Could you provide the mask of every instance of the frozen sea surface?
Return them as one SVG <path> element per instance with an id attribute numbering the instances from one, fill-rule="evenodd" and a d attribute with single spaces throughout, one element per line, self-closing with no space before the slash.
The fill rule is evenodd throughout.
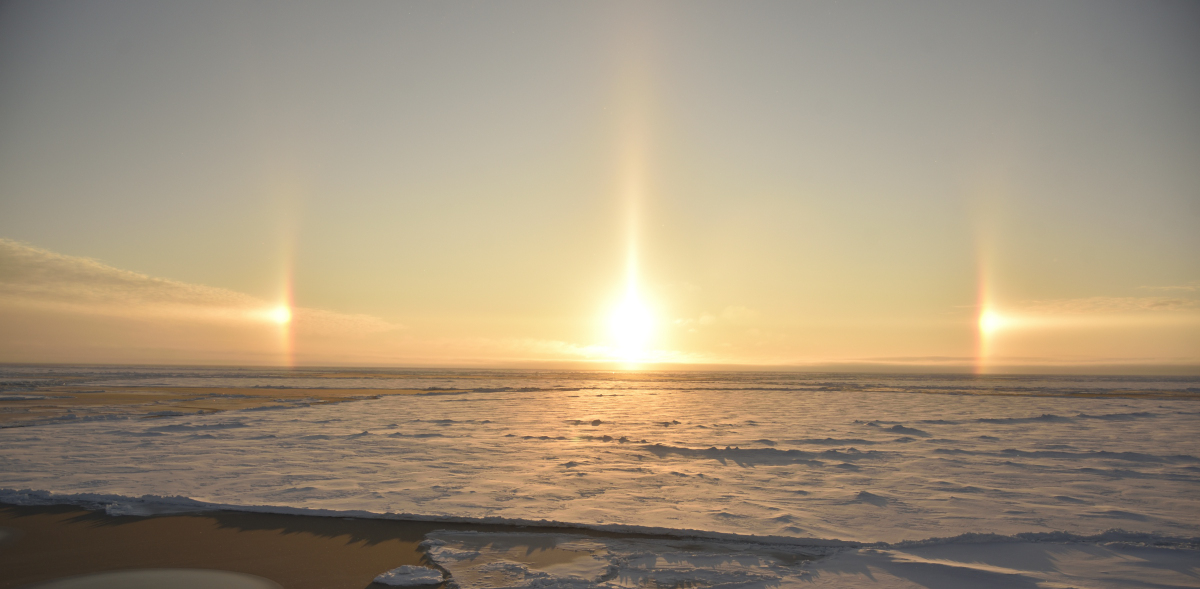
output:
<path id="1" fill-rule="evenodd" d="M 771 588 L 775 587 L 909 589 L 1000 589 L 1085 587 L 1092 589 L 1195 587 L 1197 583 L 1196 551 L 1139 546 L 1126 543 L 1038 542 L 943 543 L 934 545 L 840 550 L 824 558 L 808 560 L 800 547 L 769 546 L 732 542 L 699 542 L 687 540 L 588 538 L 564 534 L 434 532 L 424 544 L 432 561 L 449 572 L 459 589 L 485 589 L 551 587 L 573 589 L 707 586 L 717 588 Z"/>
<path id="2" fill-rule="evenodd" d="M 545 521 L 589 527 L 763 539 L 792 545 L 829 546 L 842 542 L 887 543 L 809 564 L 805 583 L 848 582 L 853 570 L 880 572 L 863 578 L 882 583 L 885 569 L 1004 576 L 1023 567 L 951 565 L 956 556 L 900 542 L 994 533 L 993 543 L 1062 537 L 1074 541 L 1118 528 L 1139 546 L 1165 544 L 1189 566 L 1171 568 L 1178 579 L 1159 586 L 1200 586 L 1196 551 L 1188 549 L 1200 531 L 1200 380 L 1181 378 L 898 376 L 735 373 L 419 372 L 305 372 L 196 369 L 54 369 L 0 378 L 12 393 L 64 377 L 83 385 L 423 389 L 429 394 L 287 409 L 232 411 L 200 416 L 79 422 L 0 429 L 0 498 L 11 501 L 46 500 L 47 495 L 91 497 L 118 513 L 155 509 L 151 503 L 116 499 L 154 495 L 243 508 L 324 510 L 474 520 Z M 1074 556 L 1128 563 L 1132 556 L 1108 553 L 1077 552 Z M 1022 586 L 1066 582 L 1047 573 Z M 838 572 L 817 572 L 840 561 Z"/>

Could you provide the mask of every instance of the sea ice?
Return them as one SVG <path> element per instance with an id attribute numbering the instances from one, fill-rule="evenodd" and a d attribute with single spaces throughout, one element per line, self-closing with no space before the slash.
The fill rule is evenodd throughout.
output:
<path id="1" fill-rule="evenodd" d="M 618 395 L 574 396 L 558 390 L 403 396 L 265 412 L 232 411 L 210 415 L 99 420 L 0 429 L 0 489 L 36 489 L 67 495 L 90 493 L 126 497 L 181 496 L 219 505 L 317 509 L 480 520 L 551 522 L 618 529 L 689 530 L 693 533 L 894 542 L 974 532 L 1009 534 L 1064 531 L 1092 534 L 1112 528 L 1190 537 L 1200 533 L 1200 413 L 1191 399 L 970 396 L 851 390 L 685 390 L 629 383 Z M 930 436 L 897 438 L 895 425 Z"/>
<path id="2" fill-rule="evenodd" d="M 827 549 L 687 539 L 671 539 L 592 537 L 573 534 L 523 533 L 483 533 L 438 531 L 431 533 L 423 544 L 429 558 L 451 573 L 451 581 L 461 589 L 513 589 L 539 587 L 578 589 L 630 587 L 703 586 L 717 589 L 737 587 L 771 587 L 783 582 L 799 580 L 806 575 L 800 564 Z"/>
<path id="3" fill-rule="evenodd" d="M 374 578 L 375 583 L 393 586 L 413 586 L 434 585 L 443 582 L 443 574 L 439 571 L 428 567 L 404 565 L 381 574 Z"/>
<path id="4" fill-rule="evenodd" d="M 864 549 L 848 550 L 810 564 L 802 587 L 838 589 L 911 589 L 917 587 L 928 589 L 1036 589 L 1059 588 L 1118 589 L 1182 589 L 1200 587 L 1200 559 L 1195 549 L 1168 549 L 1121 543 L 998 542 L 988 543 L 948 544 L 901 549 Z"/>
<path id="5" fill-rule="evenodd" d="M 376 386 L 423 388 L 431 393 L 308 407 L 138 419 L 113 406 L 107 414 L 0 430 L 0 501 L 78 501 L 124 514 L 154 513 L 160 501 L 175 508 L 211 508 L 559 526 L 801 546 L 864 546 L 806 565 L 806 583 L 851 586 L 924 583 L 915 578 L 1007 578 L 1012 586 L 1106 586 L 1082 563 L 1094 562 L 1112 578 L 1141 582 L 1132 562 L 1164 586 L 1200 585 L 1195 565 L 1200 524 L 1200 382 L 1193 378 L 890 376 L 734 374 L 453 373 L 366 379 Z M 154 382 L 160 386 L 252 384 L 292 386 L 287 372 L 233 373 L 131 369 L 112 372 L 125 383 Z M 972 533 L 992 534 L 976 556 L 905 542 Z M 480 573 L 511 579 L 567 574 L 510 557 Z M 1011 550 L 1024 550 L 1044 564 L 965 566 Z M 1144 537 L 1131 540 L 1102 535 L 1119 528 Z M 1038 534 L 1047 534 L 1080 550 L 1059 549 Z"/>
<path id="6" fill-rule="evenodd" d="M 1196 587 L 1200 574 L 1200 561 L 1195 550 L 1158 548 L 1134 542 L 1017 541 L 1013 538 L 981 542 L 978 538 L 949 539 L 937 544 L 867 548 L 806 548 L 794 546 L 714 541 L 595 537 L 570 534 L 432 532 L 424 544 L 429 558 L 450 572 L 452 582 L 462 589 L 521 589 L 539 587 L 578 589 L 612 589 L 638 587 L 784 588 L 895 589 L 1021 589 L 1087 587 L 1094 589 L 1152 589 Z"/>

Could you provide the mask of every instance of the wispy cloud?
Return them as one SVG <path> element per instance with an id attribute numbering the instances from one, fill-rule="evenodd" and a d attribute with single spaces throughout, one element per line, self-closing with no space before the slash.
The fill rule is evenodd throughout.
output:
<path id="1" fill-rule="evenodd" d="M 1019 306 L 1022 312 L 1051 315 L 1076 314 L 1109 314 L 1192 311 L 1200 309 L 1200 300 L 1181 297 L 1087 297 L 1085 298 L 1029 301 Z"/>
<path id="2" fill-rule="evenodd" d="M 729 325 L 748 325 L 753 323 L 759 318 L 759 312 L 743 306 L 729 306 L 718 313 L 702 313 L 699 317 L 691 318 L 681 318 L 674 321 L 676 325 L 692 329 L 722 324 Z"/>
<path id="3" fill-rule="evenodd" d="M 232 290 L 157 278 L 113 267 L 92 259 L 64 255 L 6 239 L 0 239 L 0 307 L 35 309 L 50 312 L 152 320 L 217 323 L 270 323 L 277 304 Z M 297 308 L 292 310 L 294 328 L 303 333 L 330 334 L 370 333 L 394 329 L 399 327 L 372 316 L 344 314 L 309 308 Z"/>
<path id="4" fill-rule="evenodd" d="M 1169 291 L 1195 292 L 1200 291 L 1200 281 L 1193 281 L 1185 285 L 1163 286 L 1143 286 L 1139 288 L 1148 290 Z"/>

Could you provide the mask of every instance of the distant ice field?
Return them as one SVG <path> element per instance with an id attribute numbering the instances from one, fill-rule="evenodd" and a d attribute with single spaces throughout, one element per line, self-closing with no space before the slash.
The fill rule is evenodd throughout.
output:
<path id="1" fill-rule="evenodd" d="M 542 520 L 587 526 L 620 526 L 801 539 L 891 543 L 973 533 L 1067 532 L 1090 536 L 1113 528 L 1177 538 L 1200 537 L 1200 381 L 1182 378 L 896 376 L 694 373 L 615 374 L 611 373 L 282 371 L 191 369 L 54 369 L 3 375 L 4 394 L 19 394 L 34 383 L 66 378 L 79 385 L 424 389 L 430 393 L 298 408 L 233 411 L 197 416 L 71 422 L 0 430 L 0 489 L 44 491 L 60 495 L 177 496 L 228 506 L 263 506 L 473 519 Z"/>
<path id="2" fill-rule="evenodd" d="M 1118 391 L 1171 393 L 1200 397 L 1200 378 L 1193 377 L 1006 375 L 904 374 L 896 375 L 820 373 L 720 372 L 657 372 L 470 370 L 318 369 L 270 369 L 254 368 L 24 365 L 0 365 L 0 395 L 20 390 L 23 386 L 52 383 L 86 385 L 239 388 L 245 387 L 290 388 L 446 389 L 482 391 L 512 389 L 611 389 L 808 390 L 862 390 L 916 392 L 986 393 L 1005 392 L 1063 395 L 1104 393 Z"/>

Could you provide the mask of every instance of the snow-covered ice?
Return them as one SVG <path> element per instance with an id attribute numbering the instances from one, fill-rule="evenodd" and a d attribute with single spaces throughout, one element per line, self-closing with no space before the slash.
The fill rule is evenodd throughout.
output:
<path id="1" fill-rule="evenodd" d="M 812 550 L 792 545 L 747 544 L 735 542 L 632 538 L 589 537 L 567 534 L 434 532 L 424 544 L 430 559 L 449 571 L 459 589 L 517 589 L 551 587 L 575 589 L 700 586 L 716 589 L 800 587 L 916 589 L 1006 589 L 1087 587 L 1091 589 L 1197 587 L 1197 555 L 1195 550 L 1154 548 L 1126 542 L 1040 542 L 1004 541 L 980 542 L 967 539 L 918 546 Z M 825 558 L 813 557 L 829 551 Z"/>
<path id="2" fill-rule="evenodd" d="M 1009 579 L 1009 587 L 1069 585 L 1095 563 L 1112 563 L 1110 577 L 1136 579 L 1138 558 L 1162 573 L 1163 586 L 1180 586 L 1178 578 L 1200 585 L 1194 548 L 1200 525 L 1200 380 L 1181 378 L 902 376 L 680 373 L 621 375 L 594 373 L 444 372 L 329 379 L 279 372 L 166 371 L 140 368 L 76 381 L 86 385 L 153 383 L 157 386 L 235 386 L 317 386 L 326 381 L 368 380 L 377 388 L 423 389 L 429 393 L 298 408 L 74 422 L 0 429 L 0 500 L 47 500 L 47 494 L 19 494 L 27 488 L 66 496 L 110 497 L 116 513 L 137 513 L 139 496 L 182 497 L 204 504 L 274 510 L 306 510 L 474 521 L 535 522 L 812 546 L 837 546 L 839 541 L 873 545 L 804 565 L 804 583 L 853 586 L 864 578 L 882 587 L 915 571 Z M 968 534 L 995 534 L 988 545 L 1032 546 L 1041 568 L 999 563 L 964 566 L 946 549 L 901 544 Z M 1114 548 L 1095 538 L 1112 528 L 1143 536 Z M 1050 548 L 1054 533 L 1079 550 Z M 1078 586 L 1108 586 L 1099 581 L 1077 581 Z"/>
<path id="3" fill-rule="evenodd" d="M 815 551 L 798 546 L 750 544 L 742 542 L 714 541 L 700 542 L 690 539 L 588 537 L 569 534 L 433 532 L 423 545 L 430 559 L 449 571 L 459 589 L 483 589 L 553 587 L 588 589 L 596 587 L 652 587 L 702 585 L 718 589 L 726 587 L 767 587 L 800 580 L 807 574 L 800 564 L 813 557 Z"/>
<path id="4" fill-rule="evenodd" d="M 998 542 L 985 544 L 955 543 L 904 549 L 864 549 L 844 551 L 811 564 L 806 570 L 807 576 L 800 586 L 812 588 L 847 589 L 867 588 L 876 589 L 1061 589 L 1076 588 L 1099 589 L 1139 589 L 1192 588 L 1200 586 L 1200 557 L 1195 549 L 1168 549 L 1117 543 L 1061 543 Z"/>
<path id="5" fill-rule="evenodd" d="M 419 586 L 434 585 L 442 583 L 444 579 L 442 573 L 436 569 L 420 566 L 403 565 L 374 577 L 374 583 L 392 586 Z"/>

